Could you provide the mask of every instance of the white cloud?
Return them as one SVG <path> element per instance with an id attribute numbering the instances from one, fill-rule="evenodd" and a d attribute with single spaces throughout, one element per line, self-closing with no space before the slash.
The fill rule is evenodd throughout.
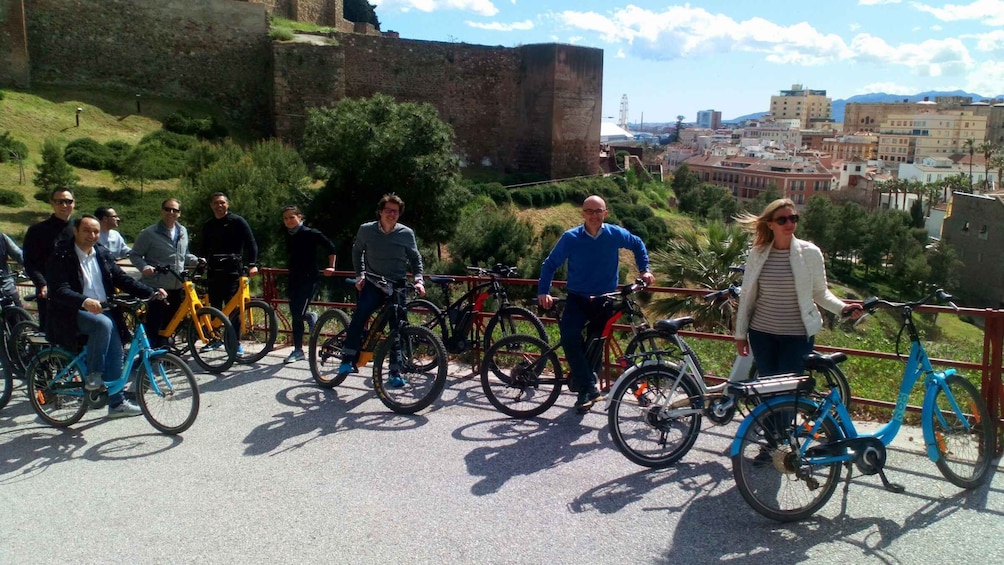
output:
<path id="1" fill-rule="evenodd" d="M 582 41 L 585 38 L 582 36 L 573 36 L 569 37 L 568 42 L 572 44 L 575 44 Z"/>
<path id="2" fill-rule="evenodd" d="M 1004 25 L 1004 0 L 975 0 L 967 4 L 947 4 L 940 8 L 926 5 L 919 2 L 911 3 L 916 9 L 930 14 L 942 21 L 949 22 L 971 20 L 975 20 L 986 25 L 997 26 Z"/>
<path id="3" fill-rule="evenodd" d="M 723 14 L 713 14 L 703 9 L 685 5 L 670 7 L 660 12 L 629 6 L 608 16 L 592 12 L 567 11 L 552 15 L 561 23 L 569 27 L 596 33 L 602 40 L 612 44 L 626 44 L 628 54 L 645 59 L 666 60 L 715 55 L 732 52 L 761 53 L 767 61 L 779 64 L 812 65 L 840 62 L 848 63 L 859 62 L 905 66 L 920 76 L 960 75 L 973 65 L 969 52 L 960 40 L 954 38 L 890 45 L 884 39 L 860 32 L 848 42 L 836 34 L 823 33 L 805 22 L 784 26 L 756 17 L 741 22 Z"/>
<path id="4" fill-rule="evenodd" d="M 445 10 L 456 10 L 472 12 L 484 16 L 495 16 L 499 11 L 491 0 L 372 0 L 374 4 L 384 10 L 406 12 L 413 10 L 424 12 L 431 12 Z"/>
<path id="5" fill-rule="evenodd" d="M 976 50 L 989 53 L 999 56 L 1004 56 L 1004 30 L 997 30 L 984 34 L 965 36 L 967 38 L 975 38 L 977 42 Z"/>
<path id="6" fill-rule="evenodd" d="M 942 31 L 942 26 L 938 25 L 933 25 L 929 28 L 933 31 L 937 31 L 935 32 Z"/>
<path id="7" fill-rule="evenodd" d="M 623 49 L 619 48 L 616 53 L 615 58 L 622 59 L 626 58 L 626 54 Z"/>
<path id="8" fill-rule="evenodd" d="M 881 92 L 889 94 L 901 94 L 910 95 L 916 93 L 918 89 L 915 87 L 901 85 L 889 82 L 877 82 L 862 86 L 854 92 L 855 95 Z"/>
<path id="9" fill-rule="evenodd" d="M 866 6 L 886 4 L 897 4 L 902 2 L 902 0 L 859 0 L 858 5 Z"/>
<path id="10" fill-rule="evenodd" d="M 861 28 L 861 25 L 857 23 L 851 23 L 849 26 L 850 31 L 854 32 Z"/>
<path id="11" fill-rule="evenodd" d="M 534 29 L 534 23 L 530 20 L 526 20 L 522 22 L 504 23 L 497 22 L 485 23 L 469 21 L 466 21 L 465 24 L 471 27 L 485 30 L 506 32 L 515 31 L 524 31 Z"/>
<path id="12" fill-rule="evenodd" d="M 981 63 L 974 69 L 968 75 L 965 88 L 967 91 L 977 93 L 986 96 L 996 96 L 1004 94 L 1004 61 L 999 62 L 995 61 L 987 61 Z"/>

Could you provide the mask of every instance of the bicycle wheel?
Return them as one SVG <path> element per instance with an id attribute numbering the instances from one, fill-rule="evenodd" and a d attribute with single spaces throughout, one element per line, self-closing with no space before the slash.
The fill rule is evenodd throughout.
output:
<path id="1" fill-rule="evenodd" d="M 554 405 L 560 394 L 563 381 L 561 365 L 555 352 L 544 341 L 529 335 L 513 335 L 499 339 L 486 352 L 481 367 L 481 383 L 486 396 L 493 406 L 506 415 L 518 418 L 528 418 L 538 416 Z"/>
<path id="2" fill-rule="evenodd" d="M 678 363 L 683 359 L 683 355 L 676 343 L 665 333 L 656 329 L 647 329 L 640 332 L 630 340 L 625 350 L 625 354 L 631 364 L 640 364 L 646 360 L 657 360 Z"/>
<path id="3" fill-rule="evenodd" d="M 22 307 L 11 306 L 3 310 L 4 326 L 4 336 L 2 345 L 8 360 L 12 360 L 15 355 L 15 349 L 14 330 L 19 323 L 31 321 L 34 319 L 29 312 Z"/>
<path id="4" fill-rule="evenodd" d="M 413 414 L 427 407 L 439 397 L 445 385 L 448 371 L 446 351 L 441 339 L 431 330 L 424 327 L 407 325 L 393 332 L 379 344 L 374 352 L 373 384 L 379 398 L 391 410 L 400 414 Z M 400 365 L 395 362 L 392 350 L 396 340 L 400 341 Z"/>
<path id="5" fill-rule="evenodd" d="M 346 313 L 337 309 L 329 309 L 319 317 L 309 338 L 309 353 L 308 357 L 311 373 L 316 383 L 325 388 L 331 388 L 342 383 L 347 375 L 338 373 L 338 369 L 341 362 L 342 349 L 350 319 Z"/>
<path id="6" fill-rule="evenodd" d="M 0 409 L 6 406 L 9 402 L 12 395 L 13 387 L 13 374 L 11 369 L 11 365 L 4 356 L 0 356 Z"/>
<path id="7" fill-rule="evenodd" d="M 437 305 L 426 299 L 415 299 L 407 302 L 406 307 L 409 323 L 413 325 L 428 327 L 441 336 L 443 335 L 443 322 L 442 311 Z"/>
<path id="8" fill-rule="evenodd" d="M 980 486 L 987 477 L 995 447 L 995 427 L 984 402 L 974 385 L 958 375 L 950 375 L 945 380 L 945 388 L 938 387 L 933 402 L 933 410 L 927 411 L 934 432 L 939 455 L 936 465 L 946 479 L 960 488 L 971 489 Z M 964 418 L 960 418 L 953 409 L 956 405 L 964 414 Z"/>
<path id="9" fill-rule="evenodd" d="M 197 311 L 197 317 L 188 328 L 188 338 L 190 350 L 195 360 L 203 370 L 212 373 L 220 373 L 230 368 L 236 360 L 237 344 L 236 334 L 232 325 L 229 320 L 220 310 L 210 307 L 204 307 Z M 197 326 L 201 327 L 205 338 L 200 338 L 197 331 Z"/>
<path id="10" fill-rule="evenodd" d="M 238 338 L 240 346 L 236 362 L 243 364 L 250 364 L 259 361 L 273 349 L 277 338 L 278 330 L 278 319 L 275 310 L 266 302 L 258 300 L 251 300 L 244 311 L 244 322 L 241 322 L 239 313 L 235 311 L 231 316 L 231 323 L 238 332 Z"/>
<path id="11" fill-rule="evenodd" d="M 496 342 L 504 337 L 518 334 L 534 336 L 547 343 L 547 335 L 544 325 L 540 319 L 528 309 L 516 306 L 508 306 L 500 309 L 490 318 L 485 328 L 485 332 L 483 345 L 485 352 Z"/>
<path id="12" fill-rule="evenodd" d="M 146 419 L 154 428 L 168 435 L 175 435 L 185 431 L 193 424 L 199 411 L 200 399 L 198 386 L 192 371 L 183 360 L 172 354 L 164 353 L 150 358 L 151 375 L 141 370 L 137 382 L 137 399 Z"/>
<path id="13" fill-rule="evenodd" d="M 608 422 L 611 438 L 622 454 L 636 464 L 652 468 L 665 468 L 679 460 L 691 449 L 700 433 L 703 401 L 699 389 L 690 376 L 682 378 L 676 368 L 666 365 L 653 365 L 637 369 L 630 377 L 622 381 L 611 393 L 611 402 L 608 414 Z"/>
<path id="14" fill-rule="evenodd" d="M 84 378 L 77 365 L 73 364 L 74 357 L 67 351 L 56 348 L 42 349 L 33 359 L 26 370 L 28 395 L 33 409 L 42 420 L 55 427 L 67 427 L 79 421 L 86 411 L 87 406 L 84 400 Z"/>
<path id="15" fill-rule="evenodd" d="M 829 418 L 824 419 L 817 433 L 811 437 L 807 436 L 809 426 L 818 416 L 816 406 L 808 402 L 781 401 L 771 407 L 762 404 L 747 417 L 754 419 L 742 435 L 739 453 L 732 457 L 732 468 L 737 487 L 743 497 L 754 510 L 771 519 L 782 522 L 796 521 L 810 516 L 825 504 L 832 495 L 840 479 L 842 463 L 836 462 L 823 465 L 811 465 L 798 454 L 803 441 L 823 443 L 840 439 L 835 423 Z"/>
<path id="16" fill-rule="evenodd" d="M 12 352 L 9 357 L 11 371 L 15 377 L 23 378 L 28 365 L 36 352 L 36 347 L 31 343 L 30 338 L 36 335 L 40 332 L 38 324 L 32 320 L 19 322 L 14 328 L 11 337 L 13 344 Z"/>

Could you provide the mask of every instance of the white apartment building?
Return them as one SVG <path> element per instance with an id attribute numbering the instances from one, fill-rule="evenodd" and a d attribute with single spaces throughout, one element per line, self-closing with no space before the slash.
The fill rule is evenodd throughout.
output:
<path id="1" fill-rule="evenodd" d="M 795 119 L 799 120 L 799 127 L 803 129 L 811 129 L 820 124 L 832 123 L 832 101 L 826 94 L 826 90 L 816 90 L 806 89 L 800 84 L 793 84 L 791 90 L 782 90 L 779 95 L 772 96 L 770 110 L 771 116 L 774 120 Z"/>
<path id="2" fill-rule="evenodd" d="M 946 113 L 890 114 L 879 130 L 878 158 L 889 163 L 912 163 L 925 157 L 936 157 L 967 153 L 964 145 L 969 138 L 977 145 L 982 144 L 985 139 L 987 128 L 987 116 L 975 116 L 972 111 L 950 111 Z"/>

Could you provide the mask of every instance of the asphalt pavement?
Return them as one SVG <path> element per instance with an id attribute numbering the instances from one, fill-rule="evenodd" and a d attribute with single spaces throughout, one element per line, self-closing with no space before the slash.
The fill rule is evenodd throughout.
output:
<path id="1" fill-rule="evenodd" d="M 365 374 L 353 377 L 331 391 L 315 387 L 305 362 L 283 366 L 286 349 L 271 353 L 259 364 L 230 371 L 221 377 L 198 373 L 203 402 L 196 424 L 179 438 L 160 435 L 142 417 L 109 421 L 97 410 L 67 431 L 47 427 L 36 418 L 21 386 L 0 416 L 0 564 L 61 563 L 421 563 L 451 564 L 716 563 L 1004 563 L 1004 474 L 998 472 L 983 488 L 967 493 L 946 482 L 919 450 L 920 439 L 907 429 L 888 457 L 887 474 L 908 489 L 903 495 L 885 492 L 876 476 L 856 477 L 811 519 L 795 524 L 777 524 L 751 511 L 735 488 L 726 451 L 736 424 L 716 428 L 707 421 L 694 449 L 673 468 L 653 472 L 630 463 L 612 445 L 601 408 L 580 417 L 571 407 L 574 397 L 566 392 L 556 406 L 535 420 L 512 420 L 493 410 L 467 368 L 456 366 L 441 401 L 415 417 L 390 413 L 376 397 Z"/>

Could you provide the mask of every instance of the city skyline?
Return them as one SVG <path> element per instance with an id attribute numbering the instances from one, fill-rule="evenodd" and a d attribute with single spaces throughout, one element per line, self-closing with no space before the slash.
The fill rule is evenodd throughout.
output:
<path id="1" fill-rule="evenodd" d="M 545 2 L 522 0 L 373 0 L 383 30 L 400 32 L 402 38 L 516 47 L 524 44 L 559 42 L 604 49 L 603 120 L 617 121 L 622 95 L 629 96 L 629 122 L 675 122 L 677 114 L 693 122 L 699 110 L 721 110 L 723 120 L 767 110 L 772 96 L 796 84 L 825 91 L 833 101 L 871 92 L 908 95 L 930 90 L 963 90 L 989 97 L 1004 94 L 1004 0 L 962 0 L 956 4 L 934 1 L 875 0 L 837 0 L 824 4 L 789 1 L 754 3 L 710 0 L 697 5 L 649 0 L 549 0 Z"/>

